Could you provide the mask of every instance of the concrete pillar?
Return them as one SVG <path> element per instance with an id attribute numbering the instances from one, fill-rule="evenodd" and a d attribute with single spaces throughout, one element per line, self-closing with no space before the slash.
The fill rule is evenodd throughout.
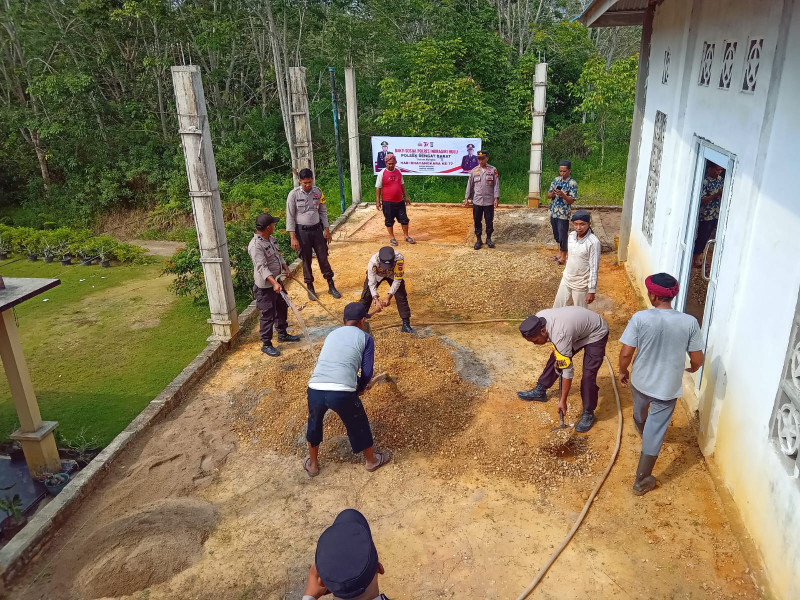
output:
<path id="1" fill-rule="evenodd" d="M 238 333 L 238 322 L 229 255 L 205 99 L 199 66 L 190 65 L 171 67 L 182 143 L 193 211 L 211 315 L 212 334 L 208 341 L 229 341 Z"/>
<path id="2" fill-rule="evenodd" d="M 544 126 L 546 107 L 547 63 L 537 63 L 535 68 L 534 81 L 534 96 L 532 118 L 532 131 L 530 157 L 528 207 L 540 207 L 540 199 Z"/>
<path id="3" fill-rule="evenodd" d="M 44 472 L 55 473 L 61 472 L 61 463 L 53 433 L 58 423 L 53 421 L 43 422 L 22 348 L 13 310 L 5 310 L 0 315 L 0 355 L 7 378 L 11 394 L 20 423 L 20 428 L 11 434 L 12 439 L 20 442 L 30 471 L 34 477 Z"/>
<path id="4" fill-rule="evenodd" d="M 316 175 L 311 136 L 307 89 L 306 84 L 306 71 L 304 67 L 289 67 L 290 88 L 289 92 L 291 113 L 294 129 L 294 142 L 297 159 L 294 168 L 298 172 L 304 168 L 310 168 Z M 298 185 L 297 177 L 295 174 L 295 185 Z"/>
<path id="5" fill-rule="evenodd" d="M 345 77 L 347 112 L 350 170 L 352 197 L 352 204 L 360 204 L 362 200 L 361 175 L 360 150 L 358 122 L 358 115 L 356 85 L 354 67 L 345 67 Z"/>

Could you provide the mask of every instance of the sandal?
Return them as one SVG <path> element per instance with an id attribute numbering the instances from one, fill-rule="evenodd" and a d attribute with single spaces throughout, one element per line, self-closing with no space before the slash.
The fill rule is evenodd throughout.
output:
<path id="1" fill-rule="evenodd" d="M 319 470 L 315 473 L 310 470 L 310 456 L 308 456 L 304 459 L 303 466 L 304 469 L 311 478 L 315 477 L 319 474 Z"/>
<path id="2" fill-rule="evenodd" d="M 375 456 L 379 459 L 379 463 L 375 466 L 371 468 L 370 467 L 366 467 L 369 472 L 373 472 L 391 461 L 392 455 L 391 451 L 387 450 L 375 453 Z"/>
<path id="3" fill-rule="evenodd" d="M 405 236 L 405 241 L 410 244 L 414 244 L 416 243 L 414 239 L 412 237 L 408 236 L 406 238 Z"/>
<path id="4" fill-rule="evenodd" d="M 393 239 L 390 239 L 390 244 L 393 246 L 398 246 L 398 243 L 396 239 L 395 238 L 391 238 Z"/>

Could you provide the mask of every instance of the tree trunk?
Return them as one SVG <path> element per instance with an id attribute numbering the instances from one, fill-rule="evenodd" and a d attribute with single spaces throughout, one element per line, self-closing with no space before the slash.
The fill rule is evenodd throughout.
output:
<path id="1" fill-rule="evenodd" d="M 41 144 L 41 139 L 38 131 L 33 129 L 29 129 L 26 138 L 29 139 L 32 146 L 36 153 L 43 181 L 44 190 L 48 193 L 51 182 L 51 179 L 45 150 Z"/>

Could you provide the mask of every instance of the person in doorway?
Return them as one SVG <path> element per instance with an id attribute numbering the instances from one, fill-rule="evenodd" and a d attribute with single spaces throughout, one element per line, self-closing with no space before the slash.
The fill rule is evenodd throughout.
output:
<path id="1" fill-rule="evenodd" d="M 314 185 L 314 177 L 311 169 L 304 168 L 298 174 L 300 185 L 292 190 L 287 197 L 286 210 L 286 224 L 291 240 L 292 249 L 299 252 L 303 265 L 304 279 L 310 300 L 318 300 L 313 284 L 314 280 L 312 266 L 312 253 L 316 254 L 320 269 L 328 284 L 328 291 L 334 298 L 339 299 L 341 295 L 334 285 L 334 274 L 328 259 L 328 245 L 331 241 L 331 236 L 324 193 Z"/>
<path id="2" fill-rule="evenodd" d="M 388 142 L 384 141 L 381 144 L 381 150 L 377 155 L 376 168 L 376 172 L 386 168 L 386 157 L 388 153 Z"/>
<path id="3" fill-rule="evenodd" d="M 468 172 L 478 166 L 479 162 L 478 158 L 474 154 L 474 144 L 469 143 L 466 147 L 467 153 L 462 159 L 461 168 L 463 172 Z"/>
<path id="4" fill-rule="evenodd" d="M 275 225 L 280 219 L 263 212 L 256 219 L 256 231 L 248 246 L 248 252 L 254 265 L 254 283 L 253 292 L 260 315 L 260 338 L 263 344 L 261 351 L 270 356 L 277 357 L 281 353 L 272 345 L 273 326 L 278 330 L 278 342 L 298 342 L 300 338 L 287 332 L 288 324 L 287 320 L 288 306 L 281 294 L 283 289 L 277 278 L 283 273 L 288 274 L 288 268 L 279 250 L 277 242 L 273 236 Z"/>
<path id="5" fill-rule="evenodd" d="M 568 305 L 568 301 L 571 297 L 573 305 L 586 307 L 594 301 L 597 284 L 599 265 L 599 260 L 602 249 L 601 243 L 590 227 L 590 213 L 585 210 L 577 210 L 572 217 L 572 222 L 574 231 L 569 234 L 568 243 L 568 257 L 554 303 L 553 308 L 557 308 Z"/>
<path id="6" fill-rule="evenodd" d="M 496 168 L 488 164 L 488 152 L 480 150 L 477 158 L 479 165 L 472 170 L 468 177 L 467 185 L 464 202 L 465 207 L 469 206 L 470 199 L 473 205 L 473 217 L 476 239 L 474 249 L 478 251 L 482 246 L 481 238 L 483 221 L 486 223 L 486 243 L 489 248 L 494 248 L 495 244 L 492 240 L 494 212 L 499 202 L 499 175 Z"/>
<path id="7" fill-rule="evenodd" d="M 713 235 L 717 227 L 720 212 L 722 195 L 724 187 L 725 169 L 711 161 L 707 161 L 706 170 L 701 189 L 700 209 L 697 230 L 693 252 L 693 268 L 701 268 L 704 254 L 706 245 Z"/>
<path id="8" fill-rule="evenodd" d="M 521 334 L 528 341 L 540 346 L 550 341 L 555 347 L 534 389 L 517 393 L 520 400 L 546 402 L 546 392 L 561 375 L 562 379 L 561 394 L 558 407 L 565 415 L 567 411 L 567 400 L 574 375 L 573 358 L 580 350 L 584 350 L 583 370 L 581 384 L 581 394 L 583 406 L 583 413 L 575 428 L 580 433 L 588 432 L 596 421 L 594 414 L 598 403 L 599 388 L 596 383 L 597 374 L 603 360 L 609 333 L 608 324 L 597 314 L 586 308 L 578 306 L 567 306 L 559 308 L 546 309 L 524 320 L 520 327 Z M 561 369 L 557 369 L 555 352 L 571 360 L 568 367 Z"/>
<path id="9" fill-rule="evenodd" d="M 622 346 L 619 358 L 618 377 L 622 387 L 632 386 L 634 426 L 643 440 L 633 490 L 636 495 L 643 495 L 656 487 L 656 480 L 652 473 L 678 398 L 681 394 L 683 371 L 696 372 L 704 363 L 702 330 L 695 318 L 672 308 L 672 301 L 678 292 L 678 280 L 665 273 L 659 273 L 646 278 L 645 283 L 653 309 L 636 312 L 630 320 L 620 340 Z M 684 369 L 687 353 L 690 360 L 690 366 Z M 632 374 L 628 371 L 633 360 Z"/>
<path id="10" fill-rule="evenodd" d="M 367 471 L 373 472 L 390 461 L 392 456 L 390 451 L 374 452 L 372 434 L 366 413 L 359 397 L 370 388 L 374 366 L 374 338 L 363 330 L 368 313 L 361 303 L 353 302 L 345 307 L 343 315 L 344 326 L 334 330 L 326 338 L 308 385 L 308 409 L 307 438 L 309 454 L 304 460 L 303 467 L 312 478 L 319 473 L 318 453 L 323 437 L 323 421 L 328 409 L 333 410 L 341 419 L 345 426 L 353 454 L 364 453 Z"/>
<path id="11" fill-rule="evenodd" d="M 410 323 L 411 312 L 408 300 L 404 277 L 405 267 L 403 255 L 387 245 L 372 256 L 368 264 L 366 276 L 360 301 L 367 311 L 373 306 L 378 313 L 391 304 L 392 297 L 396 297 L 398 310 L 402 323 L 401 331 L 407 333 L 413 333 Z M 384 280 L 391 284 L 385 299 L 381 299 L 377 288 Z"/>
<path id="12" fill-rule="evenodd" d="M 577 199 L 578 184 L 571 176 L 571 161 L 565 160 L 559 164 L 559 176 L 552 180 L 547 196 L 551 201 L 549 207 L 550 220 L 554 238 L 559 247 L 559 254 L 552 256 L 554 260 L 562 265 L 567 261 L 569 224 L 571 206 Z"/>
<path id="13" fill-rule="evenodd" d="M 378 576 L 385 573 L 383 565 L 379 562 L 378 555 L 367 519 L 356 509 L 345 509 L 337 516 L 332 525 L 323 532 L 317 543 L 314 565 L 310 568 L 306 588 L 302 600 L 316 600 L 328 594 L 332 594 L 334 599 L 365 600 L 389 600 L 379 591 Z"/>
<path id="14" fill-rule="evenodd" d="M 376 208 L 383 211 L 387 231 L 390 237 L 390 243 L 393 247 L 398 245 L 393 228 L 395 220 L 400 223 L 407 243 L 414 244 L 415 240 L 409 236 L 409 221 L 406 208 L 411 202 L 405 187 L 402 174 L 396 167 L 396 157 L 390 152 L 386 158 L 386 167 L 377 175 L 376 184 Z"/>

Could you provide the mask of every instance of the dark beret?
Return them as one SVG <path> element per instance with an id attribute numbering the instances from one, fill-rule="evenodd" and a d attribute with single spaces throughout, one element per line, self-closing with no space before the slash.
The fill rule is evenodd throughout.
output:
<path id="1" fill-rule="evenodd" d="M 588 223 L 591 219 L 590 213 L 586 210 L 580 209 L 575 212 L 571 218 L 572 221 L 580 220 Z"/>
<path id="2" fill-rule="evenodd" d="M 528 338 L 537 335 L 541 329 L 545 326 L 546 322 L 544 318 L 533 315 L 527 318 L 520 324 L 519 329 L 523 337 Z"/>

